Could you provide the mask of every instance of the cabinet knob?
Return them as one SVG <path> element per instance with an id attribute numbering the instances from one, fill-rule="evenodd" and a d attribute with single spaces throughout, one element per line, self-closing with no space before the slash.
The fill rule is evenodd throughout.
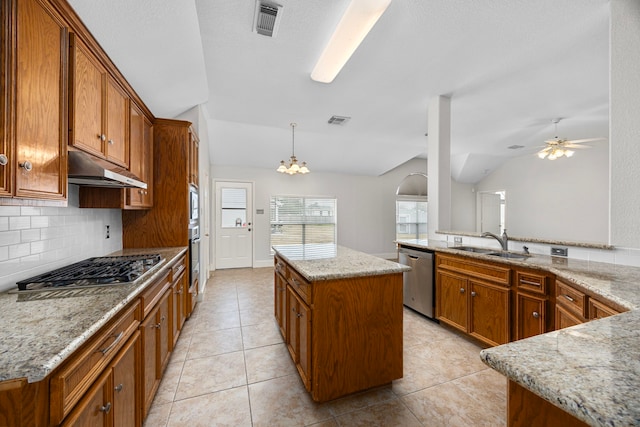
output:
<path id="1" fill-rule="evenodd" d="M 110 412 L 111 406 L 111 402 L 107 402 L 105 405 L 100 407 L 99 410 L 105 414 Z"/>
<path id="2" fill-rule="evenodd" d="M 114 389 L 116 392 L 121 392 L 123 388 L 123 384 L 122 383 L 118 384 L 115 388 L 114 386 Z"/>
<path id="3" fill-rule="evenodd" d="M 465 289 L 464 288 L 460 288 L 460 293 L 464 293 L 465 291 Z"/>
<path id="4" fill-rule="evenodd" d="M 29 161 L 25 161 L 21 163 L 18 165 L 26 171 L 29 172 L 33 169 L 33 166 L 31 162 Z"/>
<path id="5" fill-rule="evenodd" d="M 472 297 L 475 297 L 477 295 L 475 291 L 472 291 L 471 294 Z"/>
<path id="6" fill-rule="evenodd" d="M 109 139 L 107 142 L 109 143 L 107 144 L 113 145 L 114 143 L 113 139 Z"/>
<path id="7" fill-rule="evenodd" d="M 8 164 L 8 159 L 6 155 L 4 154 L 0 154 L 0 166 L 4 166 Z"/>
<path id="8" fill-rule="evenodd" d="M 533 317 L 537 319 L 538 317 L 539 319 L 540 315 L 538 312 L 534 311 L 532 314 Z"/>
<path id="9" fill-rule="evenodd" d="M 106 135 L 102 134 L 98 134 L 97 137 L 99 139 L 102 141 L 105 141 L 106 139 Z"/>

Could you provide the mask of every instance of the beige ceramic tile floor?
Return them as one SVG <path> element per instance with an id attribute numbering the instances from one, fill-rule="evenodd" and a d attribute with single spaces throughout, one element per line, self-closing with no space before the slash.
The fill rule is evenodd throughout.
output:
<path id="1" fill-rule="evenodd" d="M 504 426 L 506 413 L 506 379 L 481 363 L 478 355 L 480 347 L 455 333 L 404 308 L 404 377 L 386 386 L 323 404 L 314 403 L 304 389 L 280 335 L 273 316 L 273 270 L 269 268 L 255 269 L 218 270 L 208 283 L 203 300 L 186 323 L 145 423 L 145 427 L 170 426 L 347 426 Z"/>

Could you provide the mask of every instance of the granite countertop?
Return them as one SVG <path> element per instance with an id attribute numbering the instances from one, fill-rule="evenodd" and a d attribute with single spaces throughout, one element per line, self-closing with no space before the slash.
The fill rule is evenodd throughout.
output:
<path id="1" fill-rule="evenodd" d="M 334 244 L 306 244 L 304 245 L 281 245 L 273 247 L 274 251 L 291 265 L 306 279 L 311 282 L 354 277 L 370 276 L 400 273 L 411 270 L 410 267 Z"/>
<path id="2" fill-rule="evenodd" d="M 600 297 L 618 309 L 631 311 L 488 349 L 482 350 L 480 356 L 486 364 L 522 386 L 592 426 L 621 426 L 640 425 L 640 314 L 640 268 L 604 263 L 537 255 L 522 259 L 497 259 L 491 256 L 458 250 L 440 242 L 432 243 L 425 241 L 397 241 L 400 245 L 462 255 L 470 257 L 552 272 L 558 277 L 591 295 Z"/>
<path id="3" fill-rule="evenodd" d="M 125 306 L 136 298 L 145 287 L 152 283 L 164 269 L 163 267 L 172 263 L 186 252 L 186 247 L 173 248 L 127 249 L 116 252 L 110 255 L 124 255 L 158 253 L 164 260 L 134 283 L 125 285 L 118 285 L 83 289 L 79 292 L 65 292 L 58 293 L 46 291 L 22 293 L 15 293 L 11 291 L 0 293 L 0 331 L 0 381 L 27 377 L 28 382 L 36 382 L 43 379 L 65 359 L 69 356 Z"/>

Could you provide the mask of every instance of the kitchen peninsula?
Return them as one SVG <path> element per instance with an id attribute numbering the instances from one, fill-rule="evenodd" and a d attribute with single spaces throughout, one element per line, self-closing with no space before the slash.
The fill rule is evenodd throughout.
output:
<path id="1" fill-rule="evenodd" d="M 511 268 L 514 273 L 509 285 L 516 288 L 514 295 L 518 293 L 517 272 L 522 269 L 541 276 L 551 274 L 555 279 L 547 283 L 551 290 L 546 312 L 551 316 L 556 308 L 555 328 L 545 333 L 483 350 L 479 354 L 485 363 L 508 378 L 508 425 L 512 427 L 557 425 L 570 426 L 619 426 L 640 425 L 640 346 L 640 268 L 636 267 L 540 255 L 496 260 L 493 256 L 435 242 L 399 241 L 399 245 L 435 250 L 438 255 L 463 257 L 476 264 L 487 262 Z M 568 303 L 579 307 L 581 315 L 575 326 L 565 327 L 563 309 Z M 598 319 L 597 310 L 604 304 L 621 313 Z M 567 287 L 574 290 L 574 295 L 566 293 Z M 544 311 L 536 313 L 543 317 Z"/>
<path id="2" fill-rule="evenodd" d="M 320 402 L 331 400 L 354 392 L 385 384 L 403 376 L 403 320 L 402 275 L 409 267 L 333 244 L 315 244 L 311 245 L 284 245 L 275 247 L 274 270 L 275 316 L 288 349 L 306 388 L 314 400 Z"/>

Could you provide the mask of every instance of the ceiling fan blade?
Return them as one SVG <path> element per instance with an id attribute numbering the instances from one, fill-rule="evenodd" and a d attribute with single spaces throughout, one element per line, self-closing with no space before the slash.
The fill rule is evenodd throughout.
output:
<path id="1" fill-rule="evenodd" d="M 599 141 L 607 139 L 605 138 L 599 137 L 601 138 L 590 138 L 586 139 L 570 140 L 565 141 L 570 144 L 576 144 L 588 142 L 592 142 Z"/>

